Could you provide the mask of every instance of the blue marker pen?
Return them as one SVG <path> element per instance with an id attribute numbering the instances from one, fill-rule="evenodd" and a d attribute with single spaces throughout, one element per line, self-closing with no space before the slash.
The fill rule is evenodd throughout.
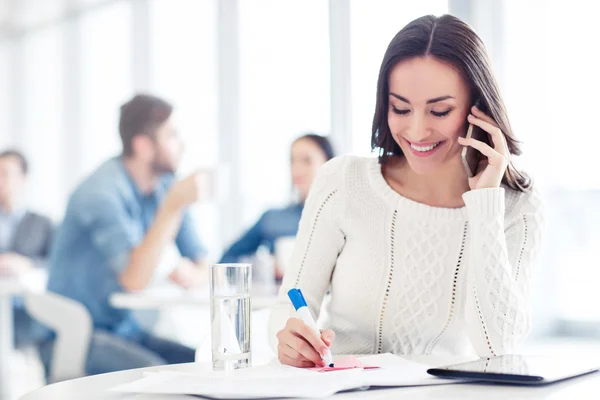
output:
<path id="1" fill-rule="evenodd" d="M 295 288 L 288 291 L 288 296 L 295 308 L 297 313 L 301 320 L 313 330 L 320 339 L 321 333 L 315 321 L 308 308 L 305 300 L 300 289 Z M 327 353 L 322 358 L 326 365 L 333 368 L 334 365 L 331 353 L 329 349 L 327 349 Z"/>

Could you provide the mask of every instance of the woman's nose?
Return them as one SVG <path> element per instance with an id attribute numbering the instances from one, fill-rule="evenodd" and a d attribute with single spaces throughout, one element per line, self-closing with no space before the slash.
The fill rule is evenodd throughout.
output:
<path id="1" fill-rule="evenodd" d="M 417 142 L 424 141 L 430 136 L 430 132 L 422 118 L 415 117 L 413 120 L 408 132 L 409 134 L 408 140 L 412 142 Z"/>

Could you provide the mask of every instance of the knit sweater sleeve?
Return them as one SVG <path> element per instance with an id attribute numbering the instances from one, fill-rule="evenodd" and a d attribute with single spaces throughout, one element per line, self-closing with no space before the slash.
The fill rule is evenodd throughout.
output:
<path id="1" fill-rule="evenodd" d="M 326 163 L 320 170 L 312 185 L 302 213 L 291 262 L 285 272 L 277 303 L 272 310 L 269 326 L 269 337 L 272 349 L 276 349 L 277 344 L 276 333 L 285 326 L 287 319 L 296 314 L 286 293 L 292 288 L 297 287 L 301 289 L 313 316 L 317 319 L 324 296 L 330 284 L 332 275 L 336 262 L 345 242 L 345 236 L 341 229 L 340 223 L 343 212 L 343 170 L 346 157 L 338 157 Z"/>
<path id="2" fill-rule="evenodd" d="M 508 194 L 512 204 L 509 212 L 505 214 L 506 200 L 504 187 L 469 191 L 463 195 L 468 212 L 470 233 L 469 245 L 466 302 L 466 324 L 470 339 L 478 355 L 482 357 L 508 353 L 527 336 L 531 328 L 531 289 L 535 259 L 540 250 L 543 221 L 539 197 L 534 190 L 521 194 L 514 192 Z"/>

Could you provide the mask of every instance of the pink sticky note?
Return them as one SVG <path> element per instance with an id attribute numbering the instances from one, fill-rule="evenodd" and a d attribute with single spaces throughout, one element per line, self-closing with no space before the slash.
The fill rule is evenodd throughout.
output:
<path id="1" fill-rule="evenodd" d="M 357 368 L 370 369 L 375 369 L 380 367 L 378 366 L 371 366 L 365 365 L 361 362 L 354 356 L 348 356 L 334 361 L 334 367 L 317 367 L 309 368 L 309 370 L 320 372 L 326 372 L 344 370 Z"/>

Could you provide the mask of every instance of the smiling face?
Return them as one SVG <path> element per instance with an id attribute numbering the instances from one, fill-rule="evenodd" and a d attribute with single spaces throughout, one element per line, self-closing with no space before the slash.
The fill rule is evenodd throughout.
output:
<path id="1" fill-rule="evenodd" d="M 411 169 L 418 174 L 431 174 L 446 166 L 459 165 L 462 146 L 458 144 L 457 137 L 464 136 L 467 126 L 466 119 L 472 105 L 468 87 L 458 72 L 450 66 L 431 57 L 418 57 L 398 63 L 391 71 L 389 79 L 389 99 L 388 124 L 393 137 L 403 152 Z"/>

